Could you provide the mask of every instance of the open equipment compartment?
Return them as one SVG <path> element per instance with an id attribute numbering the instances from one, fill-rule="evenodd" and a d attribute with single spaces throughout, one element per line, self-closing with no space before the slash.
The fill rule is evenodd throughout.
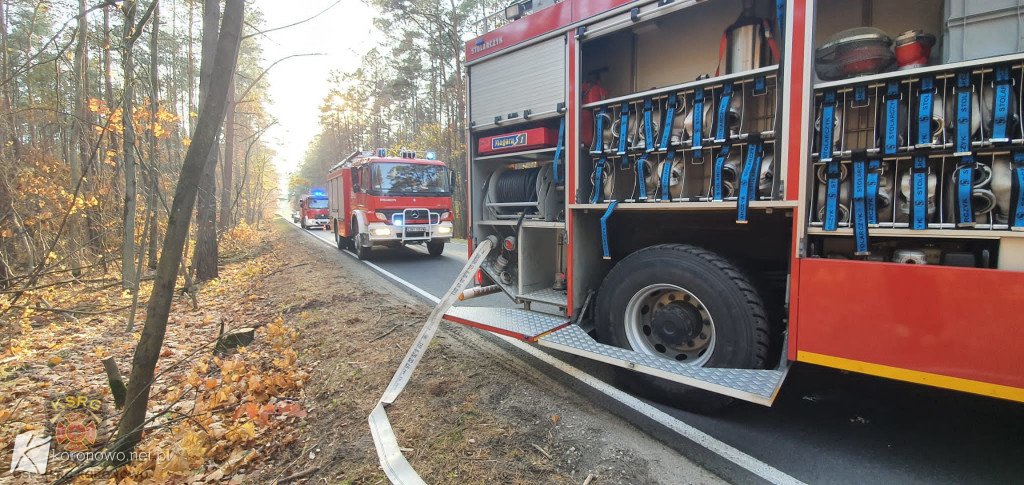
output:
<path id="1" fill-rule="evenodd" d="M 810 237 L 808 256 L 999 268 L 999 241 L 1024 236 L 1013 227 L 1012 173 L 1015 153 L 1024 149 L 1024 133 L 1021 86 L 1024 82 L 1024 53 L 942 64 L 943 42 L 948 42 L 945 20 L 952 15 L 951 0 L 919 0 L 900 2 L 817 0 L 814 45 L 853 43 L 841 39 L 843 29 L 860 26 L 876 27 L 897 41 L 894 61 L 904 66 L 897 70 L 869 65 L 869 61 L 885 64 L 864 45 L 846 50 L 847 68 L 862 75 L 827 81 L 819 79 L 813 84 L 810 165 L 808 169 L 807 231 Z M 934 33 L 934 46 L 922 65 L 908 63 L 900 51 L 910 37 L 926 38 Z M 922 15 L 897 15 L 910 9 Z M 929 242 L 918 238 L 944 238 Z M 920 31 L 908 37 L 910 30 Z M 869 72 L 876 67 L 883 72 Z"/>

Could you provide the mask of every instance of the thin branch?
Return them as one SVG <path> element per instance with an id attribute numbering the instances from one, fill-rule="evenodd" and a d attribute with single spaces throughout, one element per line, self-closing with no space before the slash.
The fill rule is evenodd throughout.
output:
<path id="1" fill-rule="evenodd" d="M 341 3 L 341 0 L 339 0 L 314 15 L 306 19 L 302 20 L 286 25 L 261 31 L 257 31 L 252 34 L 246 35 L 241 38 L 244 40 L 257 35 L 264 35 L 267 33 L 288 28 L 307 22 L 316 18 Z"/>

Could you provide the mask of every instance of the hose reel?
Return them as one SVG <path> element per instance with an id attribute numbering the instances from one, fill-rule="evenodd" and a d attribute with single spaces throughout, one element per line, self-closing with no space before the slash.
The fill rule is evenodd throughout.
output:
<path id="1" fill-rule="evenodd" d="M 485 207 L 490 210 L 493 216 L 498 219 L 517 219 L 521 213 L 528 219 L 555 221 L 561 211 L 561 199 L 556 187 L 552 165 L 547 164 L 543 166 L 520 169 L 503 169 L 493 172 L 489 179 Z"/>

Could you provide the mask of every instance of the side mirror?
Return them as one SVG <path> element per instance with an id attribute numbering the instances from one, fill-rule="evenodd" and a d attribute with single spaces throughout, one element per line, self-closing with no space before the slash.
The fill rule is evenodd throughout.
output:
<path id="1" fill-rule="evenodd" d="M 453 170 L 448 170 L 449 186 L 449 190 L 454 190 L 454 187 L 456 183 L 456 174 Z"/>

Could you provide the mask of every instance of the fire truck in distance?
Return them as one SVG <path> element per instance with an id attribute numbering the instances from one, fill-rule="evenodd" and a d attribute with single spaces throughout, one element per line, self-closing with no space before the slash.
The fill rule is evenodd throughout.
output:
<path id="1" fill-rule="evenodd" d="M 330 222 L 328 207 L 328 200 L 323 191 L 315 190 L 308 194 L 304 195 L 299 198 L 299 220 L 297 221 L 303 229 L 308 229 L 317 227 L 326 229 Z"/>
<path id="2" fill-rule="evenodd" d="M 633 391 L 657 395 L 677 406 L 710 410 L 735 398 L 770 406 L 792 365 L 816 365 L 1024 402 L 1024 110 L 1024 52 L 1014 36 L 986 36 L 984 30 L 1024 28 L 1017 11 L 989 2 L 940 1 L 876 2 L 869 0 L 537 0 L 513 3 L 503 13 L 508 23 L 467 43 L 470 242 L 493 241 L 481 268 L 486 288 L 503 292 L 521 308 L 452 307 L 445 319 L 617 366 Z"/>
<path id="3" fill-rule="evenodd" d="M 361 260 L 369 258 L 374 247 L 399 247 L 403 245 L 424 245 L 431 256 L 440 256 L 452 235 L 451 189 L 453 175 L 441 161 L 435 160 L 433 152 L 426 152 L 424 158 L 417 158 L 416 152 L 403 150 L 395 158 L 382 149 L 375 152 L 357 151 L 330 169 L 328 175 L 327 189 L 330 223 L 339 249 L 352 249 Z"/>

